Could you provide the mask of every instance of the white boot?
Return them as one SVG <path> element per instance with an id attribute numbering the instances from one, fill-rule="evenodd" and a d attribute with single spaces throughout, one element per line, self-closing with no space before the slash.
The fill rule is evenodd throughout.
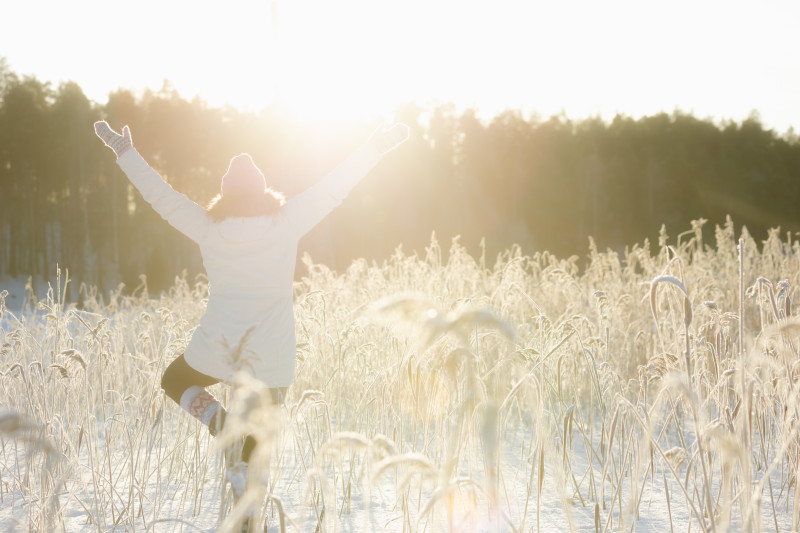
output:
<path id="1" fill-rule="evenodd" d="M 230 484 L 233 491 L 235 500 L 239 500 L 244 494 L 246 490 L 247 480 L 247 470 L 248 466 L 246 462 L 240 462 L 227 469 L 226 474 L 226 478 Z"/>

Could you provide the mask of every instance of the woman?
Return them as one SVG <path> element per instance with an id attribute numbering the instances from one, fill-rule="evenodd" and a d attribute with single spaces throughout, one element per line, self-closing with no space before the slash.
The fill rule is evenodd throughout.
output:
<path id="1" fill-rule="evenodd" d="M 117 163 L 144 198 L 169 223 L 199 245 L 210 286 L 207 308 L 184 353 L 170 364 L 162 376 L 162 387 L 168 396 L 205 425 L 213 436 L 223 425 L 226 411 L 206 387 L 230 379 L 239 370 L 248 372 L 265 384 L 276 403 L 282 402 L 287 387 L 294 381 L 296 345 L 292 290 L 298 241 L 343 200 L 348 193 L 378 162 L 383 155 L 405 141 L 410 133 L 403 123 L 377 130 L 365 144 L 317 184 L 288 201 L 267 187 L 264 176 L 247 153 L 233 157 L 221 183 L 221 193 L 206 210 L 177 192 L 152 169 L 133 147 L 129 129 L 126 125 L 120 134 L 112 130 L 104 120 L 94 123 L 96 134 L 117 154 Z M 256 442 L 248 436 L 242 452 L 242 461 L 248 462 Z M 239 493 L 243 487 L 234 486 Z"/>

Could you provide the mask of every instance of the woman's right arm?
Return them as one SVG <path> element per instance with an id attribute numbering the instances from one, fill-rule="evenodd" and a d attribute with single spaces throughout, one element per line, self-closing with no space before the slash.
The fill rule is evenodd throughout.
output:
<path id="1" fill-rule="evenodd" d="M 350 191 L 380 160 L 381 154 L 368 144 L 357 150 L 320 181 L 289 200 L 283 208 L 282 213 L 296 237 L 300 238 L 312 229 L 336 207 L 341 204 Z"/>
<path id="2" fill-rule="evenodd" d="M 387 129 L 382 127 L 371 136 L 368 142 L 358 149 L 319 182 L 288 201 L 283 209 L 283 215 L 298 238 L 306 234 L 344 200 L 347 195 L 372 168 L 379 162 L 383 155 L 405 141 L 409 135 L 409 128 L 403 124 L 397 124 Z"/>

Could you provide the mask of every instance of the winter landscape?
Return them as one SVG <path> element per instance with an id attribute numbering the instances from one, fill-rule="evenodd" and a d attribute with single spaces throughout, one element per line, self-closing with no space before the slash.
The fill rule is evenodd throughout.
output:
<path id="1" fill-rule="evenodd" d="M 61 1 L 5 1 L 0 8 L 0 533 L 541 533 L 800 533 L 800 98 L 800 1 L 635 1 L 403 0 Z M 241 461 L 248 464 L 245 495 L 241 482 Z"/>
<path id="2" fill-rule="evenodd" d="M 237 517 L 249 509 L 258 515 L 257 531 L 537 532 L 542 531 L 797 531 L 798 527 L 798 323 L 792 304 L 797 301 L 800 243 L 776 232 L 759 245 L 744 232 L 736 236 L 732 223 L 716 229 L 715 243 L 703 243 L 700 221 L 685 233 L 629 248 L 624 254 L 590 250 L 584 268 L 546 253 L 527 256 L 515 247 L 496 258 L 469 255 L 456 241 L 443 247 L 434 240 L 422 255 L 398 252 L 381 264 L 356 261 L 340 275 L 306 257 L 306 275 L 295 285 L 298 347 L 297 377 L 282 408 L 271 407 L 248 380 L 214 388 L 229 408 L 233 422 L 215 442 L 195 420 L 165 400 L 158 381 L 165 364 L 183 349 L 208 296 L 205 280 L 177 278 L 171 291 L 149 294 L 145 281 L 130 295 L 85 290 L 82 308 L 64 302 L 68 276 L 53 280 L 48 297 L 9 309 L 0 298 L 4 411 L 0 415 L 0 519 L 1 531 L 233 531 Z M 230 444 L 251 431 L 260 438 L 245 498 L 233 507 L 219 444 Z"/>

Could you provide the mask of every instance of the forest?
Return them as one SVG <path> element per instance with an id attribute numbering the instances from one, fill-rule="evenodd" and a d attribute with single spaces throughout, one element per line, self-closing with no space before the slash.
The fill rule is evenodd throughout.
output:
<path id="1" fill-rule="evenodd" d="M 741 122 L 715 122 L 678 111 L 640 118 L 570 120 L 563 116 L 542 117 L 509 110 L 487 119 L 448 104 L 426 107 L 411 102 L 396 109 L 396 119 L 412 127 L 411 140 L 387 156 L 330 217 L 303 239 L 300 253 L 340 271 L 358 257 L 383 262 L 401 245 L 406 254 L 424 248 L 434 236 L 445 243 L 457 237 L 470 252 L 492 262 L 496 254 L 517 243 L 527 254 L 545 250 L 560 257 L 584 256 L 590 246 L 618 251 L 646 240 L 654 243 L 664 231 L 673 238 L 699 224 L 708 238 L 729 216 L 740 229 L 743 225 L 756 240 L 764 240 L 772 227 L 791 237 L 800 227 L 797 202 L 800 185 L 800 140 L 792 130 L 781 133 L 763 127 L 756 114 Z M 91 123 L 104 118 L 116 129 L 129 124 L 135 146 L 174 188 L 203 206 L 219 191 L 219 181 L 233 155 L 248 151 L 264 172 L 270 186 L 291 197 L 317 181 L 366 140 L 379 121 L 365 118 L 340 123 L 296 119 L 277 103 L 257 113 L 211 107 L 199 98 L 185 99 L 166 82 L 160 90 L 136 95 L 123 87 L 109 94 L 106 103 L 91 102 L 76 82 L 53 84 L 13 73 L 0 58 L 0 279 L 24 277 L 52 280 L 58 267 L 69 272 L 70 279 L 105 290 L 138 285 L 144 273 L 152 290 L 171 286 L 176 275 L 203 273 L 198 249 L 151 211 L 115 164 L 113 155 L 95 136 Z"/>

